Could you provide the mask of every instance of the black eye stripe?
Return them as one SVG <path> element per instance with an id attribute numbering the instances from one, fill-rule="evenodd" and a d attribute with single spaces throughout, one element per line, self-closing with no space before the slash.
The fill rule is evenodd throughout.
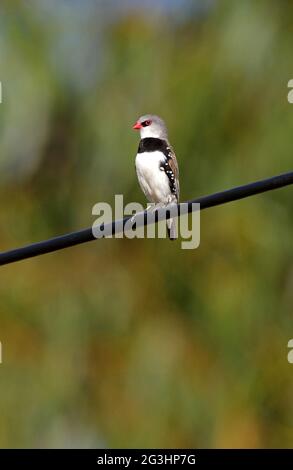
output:
<path id="1" fill-rule="evenodd" d="M 152 122 L 151 120 L 144 120 L 146 121 L 142 122 L 142 126 L 145 127 L 149 126 Z"/>

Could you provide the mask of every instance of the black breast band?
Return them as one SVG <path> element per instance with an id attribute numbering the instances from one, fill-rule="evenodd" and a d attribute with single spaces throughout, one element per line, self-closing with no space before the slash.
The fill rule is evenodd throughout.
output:
<path id="1" fill-rule="evenodd" d="M 143 138 L 145 139 L 141 139 L 139 145 L 138 149 L 138 153 L 151 152 L 158 151 L 162 152 L 168 159 L 169 152 L 170 150 L 166 141 L 162 139 L 156 138 Z"/>

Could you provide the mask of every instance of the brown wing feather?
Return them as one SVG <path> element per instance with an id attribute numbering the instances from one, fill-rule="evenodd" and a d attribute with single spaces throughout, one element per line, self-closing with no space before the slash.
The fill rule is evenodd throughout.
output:
<path id="1" fill-rule="evenodd" d="M 170 151 L 168 155 L 168 163 L 175 177 L 176 182 L 177 196 L 177 201 L 179 201 L 180 190 L 179 181 L 179 170 L 177 161 L 175 153 L 171 146 L 169 145 L 168 147 Z"/>

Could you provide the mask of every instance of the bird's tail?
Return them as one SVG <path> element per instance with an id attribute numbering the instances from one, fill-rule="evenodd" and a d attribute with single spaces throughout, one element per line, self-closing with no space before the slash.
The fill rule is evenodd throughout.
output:
<path id="1" fill-rule="evenodd" d="M 177 239 L 177 232 L 176 221 L 173 219 L 168 219 L 167 222 L 167 230 L 168 236 L 170 240 L 174 240 Z"/>

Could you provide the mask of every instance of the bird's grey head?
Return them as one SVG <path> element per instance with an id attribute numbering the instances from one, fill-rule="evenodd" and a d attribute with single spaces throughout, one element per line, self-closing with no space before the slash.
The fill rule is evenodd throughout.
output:
<path id="1" fill-rule="evenodd" d="M 140 130 L 140 135 L 142 139 L 150 137 L 163 139 L 166 140 L 168 139 L 167 129 L 165 123 L 159 116 L 148 114 L 141 116 L 133 127 L 135 129 Z"/>

